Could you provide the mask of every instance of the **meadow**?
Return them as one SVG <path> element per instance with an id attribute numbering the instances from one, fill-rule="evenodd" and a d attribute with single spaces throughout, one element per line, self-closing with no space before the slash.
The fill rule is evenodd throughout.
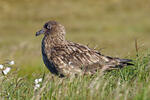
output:
<path id="1" fill-rule="evenodd" d="M 12 60 L 16 62 L 12 66 L 6 64 L 5 67 L 9 66 L 13 69 L 6 75 L 0 72 L 0 99 L 21 100 L 39 100 L 37 99 L 45 100 L 49 99 L 54 100 L 116 100 L 149 100 L 150 86 L 149 79 L 150 81 L 150 55 L 149 51 L 150 43 L 150 1 L 146 0 L 73 0 L 29 0 L 0 0 L 0 64 L 2 64 Z M 43 24 L 49 20 L 55 20 L 65 26 L 67 34 L 65 39 L 87 45 L 92 48 L 96 47 L 97 50 L 106 55 L 124 58 L 128 58 L 133 59 L 134 66 L 128 66 L 123 69 L 109 72 L 102 76 L 98 74 L 92 77 L 90 76 L 80 77 L 73 79 L 61 79 L 50 74 L 43 63 L 41 53 L 41 42 L 42 36 L 38 37 L 35 37 L 35 32 L 42 28 Z M 34 80 L 42 77 L 42 81 L 40 84 L 40 88 L 35 89 L 35 85 Z"/>

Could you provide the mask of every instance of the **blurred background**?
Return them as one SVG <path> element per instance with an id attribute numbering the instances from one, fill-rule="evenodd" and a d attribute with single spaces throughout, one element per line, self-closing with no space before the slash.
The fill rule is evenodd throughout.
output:
<path id="1" fill-rule="evenodd" d="M 20 70 L 19 75 L 25 75 L 23 74 L 29 75 L 33 73 L 42 72 L 47 70 L 43 63 L 41 53 L 41 40 L 43 36 L 35 37 L 35 32 L 42 28 L 44 23 L 50 20 L 55 20 L 65 26 L 67 34 L 66 35 L 66 39 L 72 41 L 84 44 L 86 45 L 89 44 L 89 47 L 94 48 L 96 45 L 97 50 L 101 50 L 102 53 L 106 55 L 118 57 L 132 58 L 136 55 L 135 44 L 135 40 L 137 39 L 138 46 L 139 50 L 143 51 L 147 51 L 150 46 L 150 0 L 0 0 L 0 63 L 7 59 L 14 60 L 16 64 Z"/>

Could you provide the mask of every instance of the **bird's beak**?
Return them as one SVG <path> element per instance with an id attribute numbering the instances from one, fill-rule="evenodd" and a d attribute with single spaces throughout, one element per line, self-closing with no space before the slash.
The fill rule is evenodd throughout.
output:
<path id="1" fill-rule="evenodd" d="M 38 35 L 45 33 L 46 31 L 44 28 L 40 30 L 41 31 L 36 32 L 36 36 L 40 36 Z"/>

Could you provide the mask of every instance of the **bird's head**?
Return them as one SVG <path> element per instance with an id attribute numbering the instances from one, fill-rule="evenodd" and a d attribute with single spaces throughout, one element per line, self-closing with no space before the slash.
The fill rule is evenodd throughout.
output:
<path id="1" fill-rule="evenodd" d="M 37 32 L 36 31 L 36 36 L 39 36 L 40 34 L 49 35 L 59 35 L 57 34 L 61 35 L 65 35 L 65 30 L 64 26 L 55 21 L 49 21 L 45 23 L 42 29 Z"/>

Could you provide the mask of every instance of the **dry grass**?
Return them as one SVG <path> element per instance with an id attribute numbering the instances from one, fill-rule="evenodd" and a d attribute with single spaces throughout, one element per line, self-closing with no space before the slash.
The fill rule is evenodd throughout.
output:
<path id="1" fill-rule="evenodd" d="M 0 91 L 0 99 L 13 99 L 22 100 L 53 100 L 149 100 L 150 98 L 149 94 L 150 92 L 150 73 L 149 62 L 150 56 L 147 54 L 140 54 L 134 61 L 135 66 L 129 66 L 121 70 L 113 71 L 105 73 L 106 74 L 102 76 L 98 73 L 94 76 L 81 76 L 76 78 L 70 79 L 72 78 L 59 78 L 55 76 L 52 76 L 49 72 L 49 74 L 42 73 L 38 74 L 37 73 L 32 75 L 33 76 L 29 78 L 26 76 L 22 77 L 18 77 L 16 72 L 12 71 L 5 75 L 0 74 L 0 84 L 1 82 Z M 39 88 L 35 90 L 34 87 L 34 80 L 41 77 L 43 80 L 40 84 Z M 15 64 L 14 67 L 16 66 Z"/>

